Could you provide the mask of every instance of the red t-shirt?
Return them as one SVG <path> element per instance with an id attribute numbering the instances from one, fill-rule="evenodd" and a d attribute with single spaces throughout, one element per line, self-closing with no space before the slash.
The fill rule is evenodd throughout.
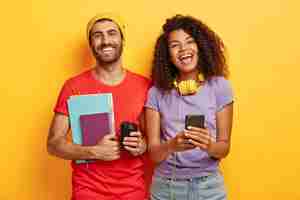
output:
<path id="1" fill-rule="evenodd" d="M 86 164 L 77 164 L 72 162 L 73 173 L 72 176 L 72 200 L 121 200 L 126 200 L 130 199 L 137 200 L 144 200 L 147 192 L 145 184 L 144 175 L 145 171 L 144 164 L 144 159 L 141 155 L 136 157 L 122 150 L 120 159 L 112 161 L 98 161 Z M 68 116 L 68 112 L 67 101 L 70 96 L 84 94 L 107 93 L 112 93 L 113 97 L 115 125 L 115 131 L 119 136 L 120 128 L 121 121 L 130 121 L 138 124 L 138 119 L 142 111 L 146 100 L 147 92 L 150 86 L 150 81 L 143 77 L 134 73 L 127 71 L 125 78 L 121 83 L 115 86 L 108 86 L 95 79 L 91 69 L 66 81 L 61 91 L 54 109 L 55 113 L 61 113 Z"/>

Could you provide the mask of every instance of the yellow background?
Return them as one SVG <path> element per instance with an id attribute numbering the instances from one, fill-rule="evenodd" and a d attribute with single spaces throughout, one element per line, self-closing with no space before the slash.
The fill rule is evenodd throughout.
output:
<path id="1" fill-rule="evenodd" d="M 86 69 L 93 63 L 85 38 L 85 25 L 96 12 L 109 11 L 118 12 L 127 21 L 127 37 L 125 57 L 126 67 L 138 73 L 149 76 L 154 42 L 165 19 L 177 13 L 188 14 L 201 18 L 205 22 L 221 36 L 228 48 L 232 82 L 235 92 L 235 112 L 231 154 L 223 161 L 222 168 L 229 193 L 229 199 L 238 200 L 266 199 L 270 200 L 293 199 L 300 199 L 299 181 L 300 177 L 300 124 L 299 120 L 300 104 L 299 80 L 300 68 L 300 39 L 299 12 L 300 4 L 299 0 L 253 0 L 249 1 L 231 0 L 223 1 L 181 0 L 159 0 L 145 1 L 139 0 L 117 1 L 75 0 L 71 1 L 51 0 L 30 0 L 26 1 L 3 1 L 0 8 L 1 42 L 1 70 L 0 87 L 1 91 L 0 188 L 0 200 L 22 199 L 27 200 L 39 200 L 68 199 L 70 195 L 70 168 L 68 162 L 49 156 L 46 151 L 46 138 L 54 104 L 61 86 L 65 79 Z"/>

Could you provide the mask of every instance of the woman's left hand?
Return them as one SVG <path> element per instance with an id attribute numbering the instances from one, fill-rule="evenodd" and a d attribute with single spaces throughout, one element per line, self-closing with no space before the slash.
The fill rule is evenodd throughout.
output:
<path id="1" fill-rule="evenodd" d="M 199 148 L 205 151 L 208 151 L 212 143 L 216 141 L 215 140 L 214 138 L 207 129 L 200 128 L 194 127 L 189 127 L 189 129 L 187 130 L 185 130 L 185 135 L 188 139 L 189 143 L 190 143 Z"/>

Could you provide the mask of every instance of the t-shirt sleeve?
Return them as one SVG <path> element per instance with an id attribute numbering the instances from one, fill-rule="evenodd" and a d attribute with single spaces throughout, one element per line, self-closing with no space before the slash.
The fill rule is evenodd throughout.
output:
<path id="1" fill-rule="evenodd" d="M 155 109 L 153 110 L 159 111 L 159 102 L 158 104 L 159 93 L 158 89 L 155 87 L 153 86 L 149 89 L 147 98 L 145 106 L 147 108 Z"/>
<path id="2" fill-rule="evenodd" d="M 68 116 L 69 114 L 68 110 L 67 101 L 69 98 L 73 93 L 72 88 L 69 81 L 66 81 L 63 86 L 59 94 L 56 104 L 54 108 L 54 112 L 56 113 L 60 113 L 65 115 Z"/>
<path id="3" fill-rule="evenodd" d="M 215 88 L 216 99 L 217 111 L 218 111 L 222 110 L 225 106 L 233 102 L 233 91 L 230 82 L 223 77 L 218 77 L 215 79 L 214 90 Z"/>
<path id="4" fill-rule="evenodd" d="M 145 89 L 146 89 L 145 93 L 144 106 L 147 102 L 148 92 L 152 86 L 152 82 L 148 79 L 146 79 L 146 81 L 145 86 L 146 84 Z"/>

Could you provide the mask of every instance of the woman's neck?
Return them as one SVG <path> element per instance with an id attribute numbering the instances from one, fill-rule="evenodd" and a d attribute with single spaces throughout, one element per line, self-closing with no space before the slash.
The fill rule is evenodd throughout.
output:
<path id="1" fill-rule="evenodd" d="M 181 72 L 178 77 L 178 81 L 191 80 L 198 80 L 199 71 L 197 70 L 194 71 L 185 73 Z"/>

